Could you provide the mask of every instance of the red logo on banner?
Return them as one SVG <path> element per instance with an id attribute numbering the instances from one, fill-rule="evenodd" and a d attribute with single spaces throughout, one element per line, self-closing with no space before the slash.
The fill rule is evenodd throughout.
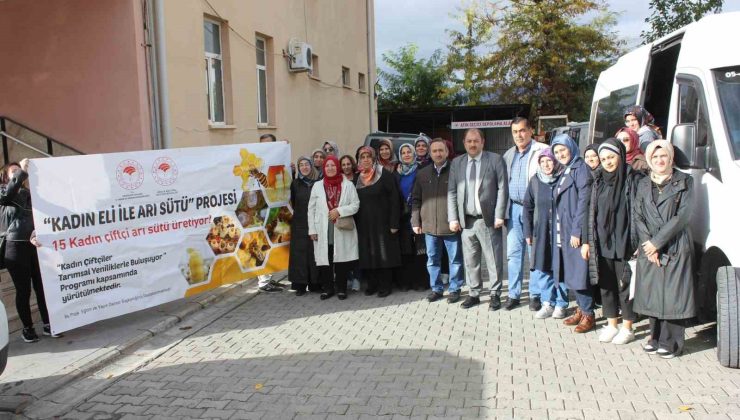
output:
<path id="1" fill-rule="evenodd" d="M 142 165 L 138 162 L 134 160 L 124 160 L 118 164 L 116 171 L 116 179 L 121 187 L 128 190 L 134 190 L 138 188 L 143 184 L 144 174 Z"/>
<path id="2" fill-rule="evenodd" d="M 178 168 L 174 161 L 168 157 L 160 157 L 155 160 L 151 168 L 154 179 L 159 185 L 166 186 L 172 185 L 177 179 L 179 173 Z"/>

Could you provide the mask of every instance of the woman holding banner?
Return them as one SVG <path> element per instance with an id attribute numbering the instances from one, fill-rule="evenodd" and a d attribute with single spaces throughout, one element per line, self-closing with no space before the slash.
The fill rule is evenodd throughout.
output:
<path id="1" fill-rule="evenodd" d="M 291 288 L 296 291 L 296 296 L 304 296 L 307 290 L 312 291 L 320 291 L 321 287 L 318 276 L 318 271 L 314 256 L 313 242 L 309 236 L 308 217 L 308 208 L 311 191 L 313 186 L 318 179 L 319 175 L 310 158 L 305 156 L 299 158 L 296 164 L 298 170 L 297 179 L 291 183 L 291 205 L 294 211 L 293 217 L 291 221 L 291 233 L 289 275 L 291 282 Z"/>
<path id="2" fill-rule="evenodd" d="M 347 274 L 356 266 L 358 258 L 358 238 L 353 216 L 358 211 L 360 204 L 354 185 L 341 174 L 339 160 L 334 155 L 328 155 L 323 166 L 324 177 L 322 182 L 316 182 L 312 188 L 308 206 L 308 220 L 309 234 L 313 242 L 315 259 L 323 286 L 323 292 L 320 296 L 321 300 L 326 300 L 337 294 L 338 299 L 343 300 L 347 298 Z"/>
<path id="3" fill-rule="evenodd" d="M 34 329 L 30 305 L 31 287 L 34 291 L 43 324 L 43 335 L 54 337 L 60 337 L 51 332 L 36 248 L 31 242 L 31 238 L 34 231 L 30 192 L 27 187 L 28 172 L 28 159 L 24 159 L 19 163 L 10 163 L 5 166 L 0 173 L 0 207 L 2 211 L 0 221 L 2 241 L 0 247 L 3 264 L 7 269 L 16 289 L 16 306 L 19 317 L 23 323 L 22 338 L 27 343 L 37 342 L 39 338 Z"/>

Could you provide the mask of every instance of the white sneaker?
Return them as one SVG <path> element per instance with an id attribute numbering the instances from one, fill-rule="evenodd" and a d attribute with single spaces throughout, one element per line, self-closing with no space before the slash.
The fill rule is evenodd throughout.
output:
<path id="1" fill-rule="evenodd" d="M 615 344 L 621 345 L 629 343 L 635 340 L 635 335 L 633 331 L 623 327 L 619 329 L 619 333 L 615 336 L 611 342 Z"/>
<path id="2" fill-rule="evenodd" d="M 557 319 L 562 319 L 566 318 L 567 314 L 567 307 L 562 307 L 556 306 L 552 315 L 552 318 Z"/>
<path id="3" fill-rule="evenodd" d="M 602 327 L 601 331 L 599 335 L 599 341 L 603 343 L 607 343 L 611 342 L 619 332 L 619 329 L 608 324 Z"/>
<path id="4" fill-rule="evenodd" d="M 535 317 L 537 319 L 545 319 L 551 317 L 553 314 L 555 309 L 551 304 L 546 302 L 542 305 L 541 309 L 536 312 Z"/>

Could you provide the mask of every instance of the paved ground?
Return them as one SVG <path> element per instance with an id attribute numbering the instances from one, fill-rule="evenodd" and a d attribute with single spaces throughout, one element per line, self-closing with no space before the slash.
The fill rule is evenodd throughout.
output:
<path id="1" fill-rule="evenodd" d="M 383 299 L 355 294 L 345 301 L 322 301 L 314 294 L 302 297 L 287 292 L 257 296 L 197 331 L 137 370 L 122 376 L 102 391 L 76 406 L 64 418 L 260 418 L 271 419 L 312 418 L 468 418 L 605 419 L 740 418 L 740 371 L 722 368 L 716 361 L 712 326 L 690 329 L 685 356 L 668 361 L 644 354 L 637 342 L 624 346 L 598 343 L 595 332 L 579 336 L 556 320 L 536 320 L 525 305 L 511 312 L 487 312 L 487 303 L 467 311 L 443 301 L 428 304 L 421 292 L 395 293 Z M 646 321 L 636 324 L 640 339 L 645 338 Z"/>

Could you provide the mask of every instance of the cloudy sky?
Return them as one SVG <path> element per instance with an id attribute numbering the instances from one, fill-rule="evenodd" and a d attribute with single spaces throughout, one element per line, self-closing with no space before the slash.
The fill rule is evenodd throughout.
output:
<path id="1" fill-rule="evenodd" d="M 427 57 L 436 49 L 445 50 L 447 39 L 445 29 L 452 28 L 460 29 L 460 24 L 452 17 L 463 0 L 375 0 L 376 40 L 377 64 L 382 67 L 381 54 L 388 51 L 393 51 L 406 44 L 412 42 L 419 46 L 421 56 Z M 611 10 L 619 13 L 617 30 L 630 46 L 640 45 L 639 33 L 648 27 L 644 20 L 649 15 L 648 0 L 606 0 Z M 723 11 L 740 11 L 740 0 L 725 0 Z"/>

